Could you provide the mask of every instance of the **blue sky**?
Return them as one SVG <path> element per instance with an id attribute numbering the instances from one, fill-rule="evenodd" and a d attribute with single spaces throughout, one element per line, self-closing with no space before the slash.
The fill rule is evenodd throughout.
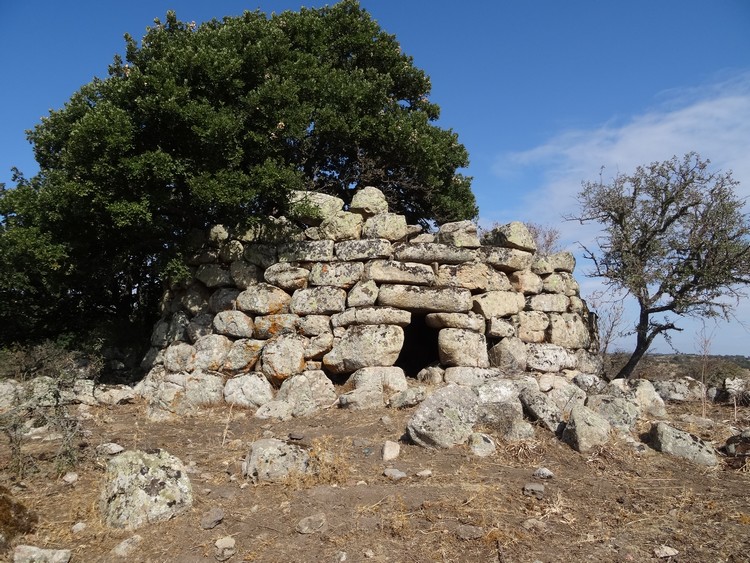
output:
<path id="1" fill-rule="evenodd" d="M 590 241 L 597 231 L 562 221 L 562 215 L 575 211 L 575 196 L 583 179 L 597 179 L 601 165 L 606 178 L 644 164 L 694 150 L 711 159 L 716 168 L 733 170 L 744 198 L 750 195 L 750 2 L 743 0 L 630 0 L 622 2 L 540 0 L 518 1 L 364 0 L 360 2 L 385 30 L 396 35 L 406 53 L 433 78 L 432 100 L 442 107 L 440 125 L 455 130 L 469 151 L 481 226 L 518 220 L 532 221 L 560 228 L 565 246 L 577 252 L 576 241 Z M 242 2 L 231 0 L 131 0 L 127 2 L 26 0 L 22 2 L 0 0 L 0 65 L 4 77 L 0 95 L 0 181 L 10 185 L 11 167 L 18 166 L 28 177 L 37 171 L 24 131 L 34 126 L 51 109 L 59 109 L 76 89 L 96 76 L 104 77 L 114 54 L 123 52 L 125 31 L 139 39 L 153 20 L 173 8 L 181 20 L 198 22 L 257 9 L 267 12 L 299 9 L 301 1 Z M 712 353 L 750 355 L 750 306 L 745 299 L 737 310 L 738 321 L 717 326 L 712 341 Z M 697 324 L 682 321 L 685 331 L 675 336 L 674 343 L 680 352 L 695 353 Z M 577 273 L 584 295 L 596 289 L 596 283 L 584 276 L 590 266 L 580 259 Z M 306 7 L 321 7 L 325 2 L 307 1 Z M 656 350 L 670 350 L 659 341 Z"/>

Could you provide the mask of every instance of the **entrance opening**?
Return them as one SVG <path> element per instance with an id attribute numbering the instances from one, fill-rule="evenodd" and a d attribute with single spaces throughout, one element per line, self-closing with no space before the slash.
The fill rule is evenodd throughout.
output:
<path id="1" fill-rule="evenodd" d="M 411 323 L 404 328 L 404 344 L 395 365 L 403 369 L 406 375 L 410 377 L 415 377 L 417 373 L 425 367 L 439 362 L 438 341 L 438 331 L 427 326 L 425 320 L 425 316 L 412 313 Z"/>

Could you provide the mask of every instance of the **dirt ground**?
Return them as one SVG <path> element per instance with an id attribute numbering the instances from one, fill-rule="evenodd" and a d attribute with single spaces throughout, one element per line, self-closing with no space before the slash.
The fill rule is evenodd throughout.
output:
<path id="1" fill-rule="evenodd" d="M 278 423 L 256 420 L 250 412 L 224 408 L 205 409 L 200 415 L 177 422 L 148 422 L 143 404 L 91 408 L 91 419 L 84 421 L 85 439 L 80 445 L 79 481 L 69 486 L 54 471 L 55 442 L 33 441 L 24 446 L 28 472 L 21 482 L 10 474 L 10 450 L 6 441 L 0 442 L 0 484 L 11 491 L 11 497 L 39 515 L 35 530 L 13 541 L 40 547 L 72 549 L 74 562 L 114 561 L 109 551 L 134 533 L 104 527 L 97 504 L 107 456 L 96 456 L 96 446 L 113 441 L 129 449 L 161 448 L 180 458 L 190 469 L 195 501 L 191 511 L 165 523 L 148 525 L 136 531 L 144 539 L 128 562 L 185 562 L 214 561 L 214 542 L 231 534 L 238 549 L 230 561 L 295 562 L 371 561 L 378 562 L 479 561 L 499 562 L 656 561 L 654 549 L 665 544 L 680 552 L 666 562 L 750 561 L 750 471 L 732 468 L 707 469 L 619 440 L 590 454 L 579 454 L 539 427 L 534 441 L 498 444 L 496 455 L 486 458 L 473 457 L 466 446 L 437 452 L 401 441 L 400 457 L 385 465 L 380 449 L 385 440 L 400 440 L 413 409 L 358 412 L 330 409 L 312 417 Z M 250 442 L 269 435 L 284 439 L 291 434 L 324 460 L 316 478 L 292 478 L 286 484 L 251 484 L 241 476 L 241 464 Z M 734 429 L 750 427 L 750 408 L 740 408 L 736 417 L 733 407 L 710 405 L 708 417 L 720 424 L 709 430 L 680 425 L 720 446 Z M 521 494 L 525 484 L 538 481 L 531 475 L 541 465 L 553 471 L 541 500 Z M 304 535 L 294 530 L 300 519 L 323 512 L 328 526 L 319 532 Z M 203 530 L 200 525 L 201 516 L 213 507 L 221 507 L 227 516 L 215 529 Z M 701 405 L 669 406 L 671 420 L 685 413 L 701 415 Z M 403 470 L 409 477 L 394 483 L 382 474 L 387 465 Z M 80 521 L 88 526 L 75 534 L 70 528 Z M 428 478 L 415 475 L 426 468 L 433 473 Z"/>

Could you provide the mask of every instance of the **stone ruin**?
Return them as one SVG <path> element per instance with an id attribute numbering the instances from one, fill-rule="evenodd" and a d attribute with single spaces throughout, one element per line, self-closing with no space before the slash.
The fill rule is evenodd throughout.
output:
<path id="1" fill-rule="evenodd" d="M 147 400 L 149 416 L 156 419 L 189 413 L 195 407 L 221 403 L 256 409 L 259 418 L 285 419 L 335 405 L 351 409 L 415 404 L 421 400 L 420 389 L 409 391 L 411 381 L 474 386 L 501 378 L 530 380 L 546 374 L 595 374 L 601 370 L 594 323 L 573 276 L 575 257 L 566 251 L 547 256 L 536 255 L 535 241 L 520 221 L 499 228 L 495 247 L 481 245 L 474 222 L 466 221 L 444 224 L 434 233 L 425 233 L 420 226 L 408 225 L 404 215 L 390 213 L 383 193 L 373 186 L 359 190 L 346 210 L 341 199 L 320 193 L 294 192 L 295 222 L 281 218 L 237 234 L 217 225 L 199 241 L 188 261 L 194 279 L 164 293 L 161 319 L 155 327 L 145 365 L 149 372 L 136 390 Z M 346 383 L 349 390 L 338 395 L 334 383 Z"/>

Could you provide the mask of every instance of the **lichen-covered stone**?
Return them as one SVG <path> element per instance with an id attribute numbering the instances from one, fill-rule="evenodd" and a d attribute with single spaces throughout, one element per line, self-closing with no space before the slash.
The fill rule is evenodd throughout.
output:
<path id="1" fill-rule="evenodd" d="M 344 261 L 351 261 L 366 260 L 382 258 L 390 258 L 393 253 L 392 245 L 388 240 L 380 239 L 368 239 L 364 240 L 354 240 L 335 243 L 335 255 L 337 259 Z"/>
<path id="2" fill-rule="evenodd" d="M 412 311 L 429 312 L 468 312 L 471 308 L 471 294 L 467 289 L 453 288 L 434 288 L 410 285 L 395 285 L 385 284 L 380 287 L 377 303 L 381 305 L 394 307 Z"/>
<path id="3" fill-rule="evenodd" d="M 452 245 L 457 247 L 476 248 L 480 246 L 478 234 L 478 226 L 472 221 L 466 220 L 464 221 L 445 223 L 441 225 L 436 238 L 437 242 Z"/>
<path id="4" fill-rule="evenodd" d="M 440 363 L 447 366 L 489 367 L 489 360 L 487 354 L 487 344 L 484 336 L 474 331 L 454 328 L 446 328 L 439 331 L 438 346 Z"/>
<path id="5" fill-rule="evenodd" d="M 430 313 L 425 316 L 425 322 L 428 327 L 436 329 L 451 328 L 470 330 L 484 335 L 486 327 L 486 321 L 483 317 L 472 312 L 467 313 Z"/>
<path id="6" fill-rule="evenodd" d="M 392 366 L 397 359 L 403 345 L 404 337 L 403 328 L 392 325 L 355 325 L 349 327 L 342 338 L 323 359 L 324 366 L 334 374 L 350 373 L 364 367 L 375 366 Z"/>
<path id="7" fill-rule="evenodd" d="M 152 523 L 168 520 L 190 510 L 193 502 L 192 487 L 185 468 L 181 461 L 164 450 L 157 450 L 154 454 L 141 451 L 126 451 L 113 458 L 108 462 L 104 478 L 104 484 L 100 497 L 100 507 L 104 522 L 111 527 L 133 530 Z"/>
<path id="8" fill-rule="evenodd" d="M 347 327 L 351 325 L 382 324 L 396 325 L 404 327 L 410 324 L 411 320 L 411 313 L 403 310 L 389 307 L 362 307 L 358 308 L 350 308 L 343 312 L 332 316 L 331 323 L 333 327 Z"/>
<path id="9" fill-rule="evenodd" d="M 225 372 L 233 373 L 252 370 L 260 357 L 261 352 L 266 342 L 264 340 L 244 339 L 240 339 L 233 342 L 231 347 L 224 361 L 223 368 Z"/>
<path id="10" fill-rule="evenodd" d="M 505 273 L 498 272 L 486 264 L 479 262 L 467 262 L 469 263 L 443 265 L 439 266 L 437 275 L 433 284 L 438 287 L 457 287 L 472 290 L 510 290 L 511 286 Z"/>
<path id="11" fill-rule="evenodd" d="M 199 267 L 195 275 L 196 279 L 202 282 L 207 288 L 213 288 L 231 286 L 233 281 L 230 272 L 224 269 L 220 266 L 216 264 L 205 264 Z"/>
<path id="12" fill-rule="evenodd" d="M 368 280 L 372 280 L 379 283 L 400 284 L 423 285 L 432 285 L 435 279 L 435 275 L 433 270 L 429 265 L 418 263 L 411 263 L 392 260 L 373 260 L 367 264 L 364 270 L 364 279 Z"/>
<path id="13" fill-rule="evenodd" d="M 478 252 L 472 249 L 460 248 L 438 243 L 411 243 L 409 244 L 399 244 L 394 247 L 394 254 L 396 259 L 408 262 L 420 262 L 430 264 L 437 262 L 443 264 L 459 264 L 465 262 L 471 262 L 475 260 Z"/>
<path id="14" fill-rule="evenodd" d="M 372 186 L 365 186 L 357 191 L 353 197 L 350 206 L 350 210 L 367 216 L 375 215 L 388 212 L 388 203 L 382 191 Z"/>
<path id="15" fill-rule="evenodd" d="M 287 292 L 294 292 L 295 290 L 307 287 L 310 270 L 295 266 L 289 263 L 277 263 L 266 269 L 264 273 L 264 278 L 267 283 L 279 287 Z"/>
<path id="16" fill-rule="evenodd" d="M 245 290 L 237 296 L 236 305 L 239 310 L 255 315 L 263 315 L 283 313 L 287 312 L 292 298 L 286 291 L 272 285 L 264 283 L 260 283 Z"/>
<path id="17" fill-rule="evenodd" d="M 305 370 L 305 338 L 299 335 L 283 334 L 268 341 L 264 347 L 261 355 L 262 363 L 262 371 L 271 381 L 280 382 Z"/>
<path id="18" fill-rule="evenodd" d="M 339 211 L 325 219 L 318 228 L 321 239 L 328 239 L 336 242 L 346 240 L 356 240 L 360 239 L 363 223 L 363 218 L 360 214 L 343 211 Z"/>
<path id="19" fill-rule="evenodd" d="M 590 332 L 580 315 L 571 313 L 550 314 L 550 343 L 573 349 L 584 349 L 588 347 L 590 343 Z"/>
<path id="20" fill-rule="evenodd" d="M 255 316 L 254 331 L 254 338 L 266 340 L 282 334 L 296 333 L 300 325 L 301 319 L 298 315 L 289 313 Z"/>
<path id="21" fill-rule="evenodd" d="M 223 393 L 225 402 L 231 405 L 235 405 L 239 407 L 256 408 L 261 406 L 273 400 L 273 389 L 269 381 L 262 373 L 256 372 L 251 372 L 228 379 L 225 385 Z"/>
<path id="22" fill-rule="evenodd" d="M 346 302 L 346 290 L 330 286 L 319 286 L 305 289 L 297 290 L 292 297 L 290 307 L 291 312 L 300 315 L 329 315 L 344 311 Z"/>
<path id="23" fill-rule="evenodd" d="M 253 336 L 254 325 L 252 319 L 240 311 L 221 311 L 213 318 L 213 326 L 216 333 L 235 338 L 249 338 Z"/>
<path id="24" fill-rule="evenodd" d="M 404 239 L 407 235 L 408 231 L 405 216 L 391 213 L 382 213 L 368 218 L 363 225 L 361 237 L 365 239 L 385 239 L 391 241 L 398 241 Z"/>
<path id="25" fill-rule="evenodd" d="M 516 292 L 506 291 L 492 291 L 473 296 L 472 310 L 476 313 L 480 314 L 486 318 L 499 317 L 507 317 L 519 313 L 525 306 L 525 301 L 524 296 Z"/>
<path id="26" fill-rule="evenodd" d="M 513 248 L 481 247 L 478 251 L 478 259 L 504 272 L 509 272 L 529 269 L 533 260 L 534 255 L 530 252 Z"/>
<path id="27" fill-rule="evenodd" d="M 319 192 L 295 190 L 290 193 L 289 201 L 292 206 L 294 218 L 308 225 L 318 225 L 326 219 L 342 210 L 345 202 L 340 198 Z"/>
<path id="28" fill-rule="evenodd" d="M 332 240 L 322 240 L 318 241 L 297 241 L 279 245 L 277 249 L 279 262 L 328 262 L 334 260 L 334 246 L 335 242 Z"/>
<path id="29" fill-rule="evenodd" d="M 551 294 L 545 293 L 543 294 L 535 295 L 530 298 L 530 308 L 536 311 L 561 313 L 566 312 L 569 304 L 569 298 L 563 294 Z"/>
<path id="30" fill-rule="evenodd" d="M 372 280 L 368 280 L 366 281 L 361 281 L 354 285 L 349 291 L 347 297 L 347 307 L 367 307 L 375 305 L 379 293 L 379 289 L 376 283 Z"/>
<path id="31" fill-rule="evenodd" d="M 361 262 L 338 262 L 322 263 L 318 262 L 313 265 L 309 273 L 308 283 L 312 286 L 331 286 L 348 289 L 361 280 L 363 276 L 364 266 Z"/>

